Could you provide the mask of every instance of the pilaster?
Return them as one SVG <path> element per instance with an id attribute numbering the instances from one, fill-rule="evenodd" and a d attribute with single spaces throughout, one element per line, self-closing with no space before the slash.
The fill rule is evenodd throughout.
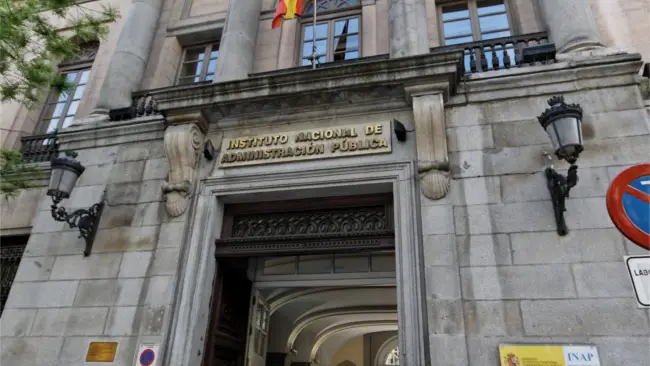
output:
<path id="1" fill-rule="evenodd" d="M 449 86 L 445 83 L 432 83 L 430 84 L 408 86 L 405 88 L 407 100 L 412 104 L 413 108 L 418 166 L 422 193 L 429 199 L 436 200 L 445 196 L 449 190 L 450 182 L 444 104 L 444 100 L 447 99 Z"/>

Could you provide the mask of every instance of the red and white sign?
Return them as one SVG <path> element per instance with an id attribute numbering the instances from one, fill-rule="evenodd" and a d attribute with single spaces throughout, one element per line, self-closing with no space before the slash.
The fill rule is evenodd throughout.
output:
<path id="1" fill-rule="evenodd" d="M 159 354 L 160 344 L 141 344 L 136 355 L 136 359 L 135 366 L 155 366 L 159 365 Z"/>
<path id="2" fill-rule="evenodd" d="M 650 250 L 650 164 L 641 164 L 626 169 L 614 178 L 608 190 L 606 199 L 608 212 L 615 226 L 631 241 L 647 250 Z"/>

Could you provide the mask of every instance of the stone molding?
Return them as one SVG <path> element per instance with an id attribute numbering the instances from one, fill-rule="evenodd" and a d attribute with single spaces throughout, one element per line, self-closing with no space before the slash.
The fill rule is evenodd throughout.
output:
<path id="1" fill-rule="evenodd" d="M 161 115 L 134 118 L 130 120 L 115 122 L 109 122 L 102 120 L 89 122 L 80 120 L 78 125 L 74 125 L 62 131 L 57 134 L 57 139 L 60 145 L 60 150 L 72 150 L 92 148 L 143 141 L 162 139 L 165 126 L 165 118 Z"/>
<path id="2" fill-rule="evenodd" d="M 341 186 L 392 182 L 394 198 L 396 226 L 395 240 L 398 253 L 397 290 L 398 303 L 402 304 L 398 309 L 398 320 L 402 330 L 400 334 L 400 350 L 404 358 L 403 365 L 430 365 L 427 311 L 425 303 L 425 281 L 423 269 L 423 253 L 420 223 L 414 218 L 419 217 L 418 193 L 413 183 L 416 167 L 412 161 L 397 162 L 369 164 L 322 169 L 309 169 L 275 173 L 243 174 L 205 178 L 199 181 L 197 191 L 199 195 L 193 202 L 193 212 L 185 229 L 188 237 L 178 259 L 181 265 L 174 295 L 174 316 L 172 317 L 165 349 L 164 365 L 193 365 L 201 362 L 204 344 L 201 340 L 205 333 L 210 305 L 209 301 L 216 264 L 214 258 L 214 240 L 219 237 L 222 227 L 224 199 L 230 198 L 276 191 L 279 195 L 286 190 L 301 190 L 334 185 Z"/>
<path id="3" fill-rule="evenodd" d="M 317 101 L 326 102 L 342 98 L 339 94 L 356 90 L 368 99 L 386 96 L 380 90 L 390 94 L 390 90 L 401 89 L 405 83 L 410 83 L 424 79 L 449 83 L 450 94 L 454 91 L 460 76 L 462 57 L 462 51 L 452 51 L 437 54 L 429 54 L 404 58 L 374 61 L 337 66 L 313 70 L 294 70 L 229 82 L 192 86 L 177 86 L 149 91 L 158 103 L 158 109 L 166 113 L 184 110 L 203 110 L 211 123 L 226 117 L 262 111 L 267 114 L 289 114 L 293 112 L 290 101 L 299 96 L 312 99 L 312 103 L 295 107 L 315 107 Z M 349 104 L 345 94 L 341 101 Z"/>
<path id="4" fill-rule="evenodd" d="M 162 184 L 161 188 L 164 195 L 166 212 L 173 217 L 181 216 L 187 209 L 192 193 L 192 187 L 196 176 L 200 153 L 204 141 L 206 126 L 199 113 L 193 113 L 188 115 L 170 116 L 168 120 L 168 126 L 164 134 L 164 143 L 165 153 L 168 160 L 168 177 Z"/>
<path id="5" fill-rule="evenodd" d="M 447 106 L 459 105 L 497 100 L 512 99 L 537 96 L 546 94 L 575 92 L 584 89 L 621 86 L 638 84 L 638 73 L 643 63 L 640 54 L 618 54 L 608 56 L 561 62 L 549 65 L 543 65 L 517 69 L 484 72 L 470 75 L 458 87 L 457 93 L 447 102 Z"/>

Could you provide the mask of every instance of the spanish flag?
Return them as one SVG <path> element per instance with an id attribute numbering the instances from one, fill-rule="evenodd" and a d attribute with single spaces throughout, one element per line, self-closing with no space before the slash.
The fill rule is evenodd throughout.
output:
<path id="1" fill-rule="evenodd" d="M 296 15 L 301 17 L 302 11 L 302 0 L 279 0 L 275 14 L 272 23 L 272 29 L 280 27 L 283 19 L 293 19 Z M 240 0 L 243 1 L 247 0 Z"/>

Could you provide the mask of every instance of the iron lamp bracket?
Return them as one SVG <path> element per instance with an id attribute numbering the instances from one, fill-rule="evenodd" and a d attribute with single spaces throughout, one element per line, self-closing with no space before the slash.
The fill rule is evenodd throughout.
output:
<path id="1" fill-rule="evenodd" d="M 103 209 L 105 205 L 105 192 L 100 202 L 93 205 L 87 209 L 78 209 L 68 213 L 64 207 L 57 207 L 61 200 L 61 197 L 52 197 L 53 201 L 51 208 L 52 217 L 57 221 L 67 222 L 70 228 L 78 228 L 80 232 L 80 238 L 83 237 L 85 241 L 86 245 L 84 252 L 83 251 L 84 256 L 89 256 L 91 252 L 94 240 L 96 234 Z"/>
<path id="2" fill-rule="evenodd" d="M 568 170 L 568 174 L 566 177 L 556 171 L 551 167 L 546 168 L 545 173 L 547 181 L 547 186 L 551 196 L 555 216 L 557 231 L 560 236 L 564 236 L 568 234 L 568 229 L 565 222 L 564 213 L 566 209 L 565 203 L 571 189 L 577 184 L 578 180 L 577 172 L 578 166 L 573 164 L 572 164 Z"/>

